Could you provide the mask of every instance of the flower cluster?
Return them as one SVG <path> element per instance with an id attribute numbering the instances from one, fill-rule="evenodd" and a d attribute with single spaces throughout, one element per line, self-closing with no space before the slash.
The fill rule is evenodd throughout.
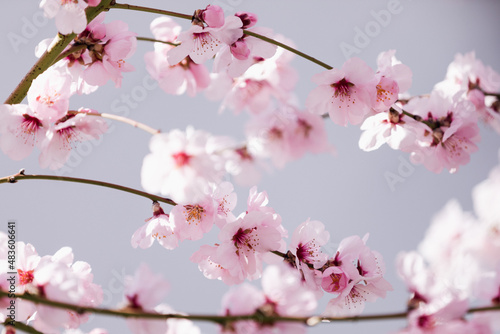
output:
<path id="1" fill-rule="evenodd" d="M 33 245 L 18 242 L 16 246 L 17 256 L 16 266 L 18 279 L 16 283 L 15 291 L 18 295 L 25 293 L 51 300 L 84 306 L 94 307 L 99 305 L 102 301 L 102 288 L 94 283 L 89 263 L 81 261 L 74 262 L 74 256 L 70 247 L 63 247 L 53 255 L 39 256 Z M 16 302 L 16 321 L 26 321 L 38 331 L 49 332 L 57 332 L 62 328 L 77 328 L 82 324 L 88 321 L 88 314 L 82 314 L 75 311 L 56 309 L 19 298 Z M 7 251 L 2 251 L 0 261 L 0 271 L 1 283 L 0 288 L 5 291 L 9 291 L 9 287 L 2 286 L 8 282 L 8 272 Z M 2 306 L 0 313 L 0 320 L 5 321 L 9 311 L 6 307 L 10 300 L 4 297 L 0 302 Z M 2 249 L 7 249 L 7 237 L 3 232 L 0 236 Z"/>
<path id="2" fill-rule="evenodd" d="M 497 256 L 500 252 L 500 211 L 497 204 L 500 199 L 500 165 L 490 172 L 489 178 L 477 185 L 472 192 L 476 217 L 472 213 L 464 212 L 456 200 L 450 201 L 435 217 L 417 251 L 401 253 L 398 258 L 398 271 L 412 294 L 409 304 L 410 311 L 407 328 L 400 333 L 491 333 L 494 315 L 486 313 L 465 319 L 465 314 L 468 308 L 479 301 L 481 305 L 500 305 L 500 260 Z"/>
<path id="3" fill-rule="evenodd" d="M 13 160 L 21 160 L 30 155 L 36 145 L 41 151 L 39 159 L 40 164 L 43 168 L 58 169 L 62 167 L 68 158 L 72 147 L 78 142 L 97 139 L 107 131 L 107 123 L 101 118 L 92 116 L 97 111 L 82 108 L 75 112 L 69 112 L 69 98 L 71 94 L 71 77 L 67 74 L 54 69 L 47 71 L 34 80 L 33 84 L 28 93 L 28 104 L 6 105 L 0 105 L 0 149 Z"/>

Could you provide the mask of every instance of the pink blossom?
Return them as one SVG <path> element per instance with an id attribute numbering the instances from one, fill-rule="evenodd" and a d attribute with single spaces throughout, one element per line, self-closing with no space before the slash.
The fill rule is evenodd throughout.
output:
<path id="1" fill-rule="evenodd" d="M 177 41 L 182 43 L 168 52 L 167 59 L 170 64 L 177 64 L 189 55 L 189 56 L 196 64 L 200 64 L 213 57 L 224 44 L 230 45 L 243 35 L 242 24 L 241 20 L 235 16 L 231 16 L 226 18 L 223 26 L 219 26 L 221 22 L 218 18 L 213 17 L 207 16 L 215 22 L 217 27 L 208 26 L 204 26 L 203 23 L 195 20 L 192 26 L 186 31 L 179 34 Z M 218 16 L 217 12 L 214 16 Z M 218 7 L 213 5 L 213 8 Z"/>
<path id="2" fill-rule="evenodd" d="M 378 81 L 376 85 L 377 95 L 373 109 L 378 112 L 388 111 L 391 106 L 397 101 L 399 93 L 402 93 L 406 91 L 410 88 L 412 79 L 412 73 L 409 67 L 403 64 L 394 57 L 396 50 L 391 50 L 379 54 L 377 61 L 378 69 L 375 75 Z"/>
<path id="3" fill-rule="evenodd" d="M 458 93 L 462 92 L 463 97 L 470 100 L 475 105 L 479 118 L 487 124 L 491 125 L 496 131 L 500 133 L 500 116 L 498 110 L 498 99 L 492 96 L 485 96 L 485 93 L 498 93 L 500 90 L 500 74 L 488 66 L 485 66 L 480 60 L 475 57 L 474 51 L 464 54 L 456 54 L 453 62 L 448 67 L 445 80 L 435 85 L 435 89 L 448 97 L 452 97 Z"/>
<path id="4" fill-rule="evenodd" d="M 102 289 L 93 282 L 90 265 L 82 261 L 73 262 L 74 257 L 72 251 L 69 247 L 63 247 L 52 256 L 39 257 L 33 245 L 18 242 L 17 247 L 17 258 L 18 279 L 16 289 L 16 293 L 28 293 L 34 295 L 41 295 L 50 300 L 64 302 L 83 306 L 96 307 L 102 302 Z M 17 300 L 16 305 L 16 320 L 24 321 L 29 319 L 31 325 L 39 331 L 48 332 L 53 332 L 61 328 L 76 328 L 88 320 L 88 315 L 78 313 L 73 311 L 55 308 L 22 300 Z"/>
<path id="5" fill-rule="evenodd" d="M 221 7 L 220 7 L 216 5 L 208 5 L 204 10 L 200 10 L 201 17 L 204 22 L 209 26 L 215 28 L 219 28 L 223 26 L 225 21 L 224 18 L 224 13 Z"/>
<path id="6" fill-rule="evenodd" d="M 35 145 L 38 147 L 45 135 L 47 126 L 46 122 L 36 116 L 35 112 L 30 109 L 28 105 L 18 104 L 16 105 L 0 105 L 0 147 L 4 153 L 14 160 L 21 160 L 30 155 Z"/>
<path id="7" fill-rule="evenodd" d="M 229 182 L 221 182 L 218 186 L 214 186 L 212 197 L 215 202 L 217 209 L 215 217 L 215 223 L 220 229 L 227 223 L 235 220 L 236 218 L 232 212 L 236 206 L 237 198 L 233 185 Z"/>
<path id="8" fill-rule="evenodd" d="M 415 98 L 410 101 L 405 107 L 406 110 L 415 115 L 419 116 L 430 126 L 418 135 L 419 146 L 413 147 L 412 152 L 411 159 L 413 163 L 423 163 L 426 168 L 436 173 L 440 173 L 445 167 L 452 173 L 458 170 L 459 166 L 467 164 L 470 159 L 470 154 L 477 150 L 476 143 L 480 141 L 479 130 L 477 123 L 477 118 L 474 112 L 474 108 L 470 102 L 462 100 L 450 100 L 442 96 L 434 90 L 429 97 Z"/>
<path id="9" fill-rule="evenodd" d="M 306 102 L 306 106 L 309 111 L 316 114 L 324 114 L 328 113 L 331 119 L 337 124 L 345 126 L 350 122 L 352 124 L 360 124 L 370 112 L 376 97 L 376 78 L 373 70 L 360 59 L 356 58 L 351 58 L 344 63 L 342 69 L 332 69 L 315 75 L 312 80 L 319 86 L 312 91 L 309 95 Z"/>
<path id="10" fill-rule="evenodd" d="M 124 292 L 125 300 L 122 307 L 141 311 L 154 312 L 157 305 L 161 302 L 168 292 L 169 284 L 165 281 L 161 275 L 154 274 L 146 264 L 141 264 L 133 276 L 126 276 Z M 127 324 L 132 332 L 136 334 L 142 334 L 165 333 L 167 330 L 167 320 L 127 319 Z"/>
<path id="11" fill-rule="evenodd" d="M 204 65 L 194 63 L 189 56 L 177 64 L 172 66 L 167 62 L 167 54 L 174 46 L 163 43 L 154 43 L 155 52 L 146 53 L 145 58 L 146 64 L 146 68 L 152 77 L 159 82 L 160 86 L 166 93 L 178 95 L 187 92 L 189 96 L 194 96 L 197 92 L 206 88 L 210 82 L 210 77 L 208 71 Z M 182 28 L 169 18 L 165 17 L 154 19 L 150 27 L 155 37 L 155 39 L 174 43 Z"/>
<path id="12" fill-rule="evenodd" d="M 314 153 L 333 152 L 333 147 L 329 145 L 324 123 L 320 117 L 306 112 L 301 112 L 290 106 L 282 106 L 281 108 L 271 113 L 264 113 L 259 115 L 249 122 L 247 129 L 248 142 L 247 146 L 250 154 L 257 157 L 264 158 L 271 158 L 274 165 L 279 168 L 283 168 L 287 162 L 301 158 L 308 150 Z"/>
<path id="13" fill-rule="evenodd" d="M 216 56 L 214 63 L 214 71 L 216 72 L 227 71 L 228 76 L 235 78 L 243 75 L 246 70 L 251 66 L 266 59 L 273 57 L 276 52 L 277 47 L 274 45 L 252 36 L 244 34 L 232 44 L 223 46 Z M 251 31 L 270 38 L 274 37 L 271 29 L 262 28 L 256 28 Z M 244 17 L 249 17 L 246 13 Z"/>
<path id="14" fill-rule="evenodd" d="M 81 40 L 82 44 L 87 42 L 96 45 L 92 48 L 88 48 L 88 57 L 90 57 L 90 61 L 85 61 L 86 68 L 82 75 L 84 80 L 91 85 L 102 86 L 110 79 L 115 82 L 115 87 L 121 87 L 122 72 L 129 72 L 134 70 L 133 66 L 124 61 L 132 56 L 136 49 L 136 33 L 130 32 L 126 23 L 122 21 L 114 21 L 107 24 L 103 24 L 101 19 L 95 19 L 79 37 L 77 37 L 77 41 Z"/>
<path id="15" fill-rule="evenodd" d="M 153 202 L 153 216 L 147 219 L 146 220 L 146 224 L 137 230 L 132 236 L 131 243 L 134 248 L 138 247 L 145 248 L 151 247 L 155 239 L 164 247 L 167 249 L 175 249 L 178 245 L 178 238 L 179 238 L 176 226 L 173 221 L 169 219 L 169 215 L 165 213 L 158 202 Z"/>
<path id="16" fill-rule="evenodd" d="M 107 131 L 107 124 L 103 118 L 86 115 L 96 112 L 93 110 L 80 108 L 79 112 L 83 112 L 88 113 L 68 114 L 60 119 L 48 129 L 46 137 L 42 142 L 40 146 L 42 152 L 39 158 L 39 162 L 42 168 L 58 169 L 62 167 L 68 159 L 72 147 L 78 142 L 86 141 L 98 138 Z"/>
<path id="17" fill-rule="evenodd" d="M 330 237 L 329 231 L 325 231 L 325 227 L 320 221 L 312 221 L 308 219 L 297 227 L 294 232 L 291 239 L 290 248 L 297 258 L 297 266 L 301 263 L 312 264 L 315 268 L 319 268 L 323 266 L 327 260 L 328 255 L 322 252 L 321 251 L 321 247 L 327 243 Z"/>
<path id="18" fill-rule="evenodd" d="M 222 176 L 222 165 L 218 164 L 219 157 L 207 151 L 207 143 L 211 137 L 208 133 L 188 127 L 185 131 L 175 130 L 153 136 L 150 142 L 151 153 L 145 157 L 141 173 L 142 185 L 146 191 L 169 196 L 178 203 L 185 204 L 196 203 L 209 188 L 209 183 L 219 183 Z"/>
<path id="19" fill-rule="evenodd" d="M 207 97 L 211 99 L 217 99 L 220 97 L 224 97 L 221 107 L 221 111 L 228 107 L 234 110 L 235 113 L 240 113 L 243 109 L 247 109 L 253 114 L 259 114 L 273 109 L 274 103 L 283 104 L 294 104 L 296 98 L 293 92 L 298 78 L 296 70 L 289 64 L 294 55 L 286 50 L 279 48 L 273 56 L 267 59 L 261 58 L 246 70 L 242 76 L 232 79 L 226 73 L 219 73 L 216 79 L 212 79 L 212 85 L 219 85 L 219 87 L 208 87 L 207 92 Z M 292 46 L 294 43 L 280 35 L 275 35 L 274 39 Z M 213 96 L 208 95 L 209 91 Z"/>
<path id="20" fill-rule="evenodd" d="M 278 215 L 256 211 L 251 211 L 235 221 L 224 226 L 219 234 L 220 244 L 212 258 L 214 262 L 219 264 L 230 272 L 232 276 L 238 277 L 240 279 L 255 279 L 259 278 L 262 272 L 262 263 L 264 254 L 270 251 L 279 249 L 282 236 L 281 229 L 281 220 Z"/>
<path id="21" fill-rule="evenodd" d="M 56 22 L 56 26 L 59 32 L 64 35 L 72 33 L 81 33 L 87 25 L 87 20 L 85 12 L 85 8 L 87 7 L 87 2 L 80 0 L 73 1 L 55 0 L 43 0 L 40 2 L 40 6 L 44 11 L 44 15 L 49 18 L 55 18 Z M 94 0 L 92 4 L 96 2 Z"/>
<path id="22" fill-rule="evenodd" d="M 170 219 L 176 227 L 176 233 L 179 237 L 180 241 L 187 239 L 190 240 L 198 240 L 202 238 L 204 234 L 210 231 L 214 223 L 218 205 L 210 195 L 206 195 L 198 201 L 185 205 L 180 204 L 175 206 L 171 211 L 170 215 Z"/>
<path id="23" fill-rule="evenodd" d="M 357 236 L 352 236 L 342 240 L 335 257 L 328 261 L 323 272 L 323 279 L 321 284 L 325 291 L 338 295 L 330 300 L 324 313 L 325 315 L 334 316 L 347 316 L 360 314 L 363 310 L 366 301 L 374 302 L 378 297 L 384 298 L 387 291 L 393 290 L 391 286 L 383 277 L 386 269 L 381 256 L 378 252 L 370 250 L 366 245 L 367 236 L 362 239 Z"/>
<path id="24" fill-rule="evenodd" d="M 28 104 L 32 110 L 36 113 L 37 117 L 49 122 L 53 122 L 61 118 L 67 113 L 69 106 L 69 100 L 71 93 L 71 76 L 56 69 L 49 68 L 49 69 L 37 77 L 33 82 L 27 94 Z"/>
<path id="25" fill-rule="evenodd" d="M 365 151 L 372 151 L 377 149 L 386 143 L 393 149 L 399 149 L 405 151 L 411 150 L 416 142 L 418 133 L 425 131 L 426 125 L 411 118 L 402 113 L 398 112 L 395 108 L 391 108 L 388 113 L 381 112 L 367 118 L 365 120 L 361 126 L 361 130 L 364 130 L 359 140 L 359 147 Z"/>
<path id="26" fill-rule="evenodd" d="M 267 267 L 263 274 L 262 281 L 263 292 L 250 285 L 244 284 L 230 290 L 222 299 L 223 313 L 227 315 L 248 315 L 260 313 L 266 316 L 304 316 L 311 315 L 317 307 L 316 295 L 302 285 L 300 273 L 283 264 L 278 266 L 275 265 Z M 230 328 L 223 331 L 225 333 L 263 333 L 305 333 L 305 325 L 285 322 L 277 322 L 269 324 L 261 324 L 249 321 L 238 321 Z"/>
<path id="27" fill-rule="evenodd" d="M 244 277 L 243 273 L 239 273 L 235 274 L 234 271 L 227 269 L 220 264 L 216 262 L 213 258 L 217 251 L 219 245 L 212 246 L 206 245 L 202 245 L 199 250 L 194 253 L 190 258 L 190 261 L 198 264 L 198 267 L 205 277 L 209 279 L 217 279 L 222 280 L 225 284 L 230 285 L 242 283 L 244 281 Z"/>

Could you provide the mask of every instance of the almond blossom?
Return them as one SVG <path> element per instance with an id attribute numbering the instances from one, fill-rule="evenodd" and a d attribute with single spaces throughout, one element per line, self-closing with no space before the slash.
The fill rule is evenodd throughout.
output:
<path id="1" fill-rule="evenodd" d="M 98 306 L 102 301 L 102 291 L 101 287 L 93 283 L 93 277 L 89 263 L 81 261 L 74 262 L 74 257 L 72 251 L 69 247 L 63 247 L 53 255 L 40 257 L 32 245 L 18 242 L 17 246 L 18 256 L 17 261 L 18 281 L 16 285 L 16 293 L 28 293 L 34 295 L 42 296 L 47 299 L 79 305 L 93 307 Z M 80 314 L 74 311 L 56 308 L 23 300 L 16 300 L 16 321 L 29 321 L 30 325 L 39 331 L 48 332 L 54 332 L 61 328 L 77 328 L 88 320 L 88 314 Z M 5 273 L 0 273 L 3 278 Z M 6 309 L 2 309 L 2 314 Z"/>
<path id="2" fill-rule="evenodd" d="M 205 11 L 197 11 L 191 27 L 187 31 L 180 33 L 177 39 L 180 45 L 170 50 L 167 55 L 169 64 L 177 64 L 188 56 L 198 65 L 213 57 L 224 44 L 230 45 L 243 35 L 242 22 L 237 16 L 229 16 L 222 22 L 219 15 L 222 11 L 217 5 L 209 5 Z M 210 21 L 203 21 L 208 18 Z"/>
<path id="3" fill-rule="evenodd" d="M 211 153 L 207 148 L 207 144 L 212 136 L 206 132 L 188 127 L 185 132 L 180 130 L 173 130 L 168 133 L 164 133 L 153 136 L 150 142 L 151 153 L 145 157 L 142 168 L 141 175 L 142 186 L 146 191 L 169 196 L 176 202 L 183 204 L 195 203 L 204 196 L 205 192 L 209 190 L 209 183 L 219 183 L 223 173 L 223 163 L 217 155 Z"/>
<path id="4" fill-rule="evenodd" d="M 280 216 L 276 214 L 272 208 L 267 207 L 268 200 L 266 193 L 257 193 L 255 186 L 250 192 L 248 209 L 233 221 L 225 224 L 219 234 L 219 242 L 214 246 L 204 246 L 191 257 L 191 261 L 198 263 L 200 269 L 207 278 L 223 280 L 227 284 L 241 283 L 246 279 L 254 280 L 260 277 L 262 273 L 263 261 L 267 261 L 266 255 L 269 254 L 276 258 L 270 251 L 281 250 L 285 247 L 282 238 L 286 236 L 286 232 L 282 226 Z"/>
<path id="5" fill-rule="evenodd" d="M 379 81 L 376 86 L 377 92 L 377 97 L 373 107 L 377 112 L 388 111 L 390 106 L 396 102 L 400 93 L 404 93 L 410 88 L 412 79 L 412 73 L 410 68 L 395 58 L 395 49 L 380 53 L 377 59 L 378 68 L 375 76 Z"/>
<path id="6" fill-rule="evenodd" d="M 28 105 L 19 104 L 17 105 L 0 105 L 0 147 L 4 153 L 14 160 L 21 160 L 30 155 L 35 146 L 39 146 L 46 133 L 48 124 L 44 121 L 36 116 L 35 112 L 30 109 Z"/>
<path id="7" fill-rule="evenodd" d="M 224 314 L 229 315 L 249 315 L 258 313 L 268 316 L 280 316 L 287 317 L 312 315 L 317 306 L 317 301 L 315 295 L 301 283 L 301 277 L 299 273 L 295 271 L 287 265 L 286 264 L 268 266 L 265 270 L 262 277 L 262 291 L 246 283 L 230 290 L 223 298 L 222 304 Z M 290 322 L 259 323 L 250 321 L 238 321 L 222 329 L 222 333 L 298 333 L 305 333 L 306 329 L 304 325 Z"/>
<path id="8" fill-rule="evenodd" d="M 447 96 L 451 97 L 460 92 L 461 92 L 464 98 L 469 100 L 475 105 L 479 118 L 491 126 L 500 134 L 500 114 L 498 108 L 498 97 L 489 96 L 485 96 L 485 93 L 498 93 L 500 90 L 500 74 L 490 67 L 485 65 L 478 58 L 477 60 L 474 51 L 463 54 L 456 54 L 453 62 L 448 67 L 445 79 L 441 82 L 435 85 L 434 89 Z"/>
<path id="9" fill-rule="evenodd" d="M 453 99 L 449 99 L 442 96 L 434 90 L 429 97 L 421 97 L 412 99 L 405 107 L 406 110 L 413 114 L 421 117 L 423 122 L 427 124 L 428 128 L 418 134 L 418 139 L 419 145 L 412 148 L 412 152 L 411 159 L 413 163 L 422 163 L 428 169 L 436 173 L 440 173 L 444 168 L 448 169 L 452 173 L 456 171 L 460 165 L 464 165 L 468 163 L 470 159 L 470 154 L 477 150 L 476 143 L 480 141 L 479 129 L 477 123 L 477 117 L 474 111 L 474 106 L 468 101 Z"/>
<path id="10" fill-rule="evenodd" d="M 419 122 L 399 111 L 395 108 L 391 108 L 388 112 L 381 112 L 369 117 L 365 119 L 360 128 L 363 132 L 360 137 L 359 142 L 360 149 L 367 151 L 372 151 L 377 149 L 386 144 L 393 149 L 399 149 L 403 151 L 410 151 L 416 143 L 419 133 L 425 132 L 427 126 L 423 123 Z"/>
<path id="11" fill-rule="evenodd" d="M 44 11 L 44 15 L 49 18 L 55 18 L 55 22 L 59 33 L 64 35 L 72 33 L 81 33 L 87 25 L 87 19 L 85 9 L 88 6 L 97 6 L 100 2 L 100 0 L 78 0 L 74 1 L 60 0 L 41 0 L 40 6 Z"/>
<path id="12" fill-rule="evenodd" d="M 122 308 L 127 309 L 157 313 L 156 308 L 167 294 L 169 287 L 169 283 L 160 275 L 152 272 L 148 265 L 143 263 L 136 271 L 134 276 L 126 276 L 125 279 L 124 295 L 125 299 L 122 303 Z M 138 334 L 166 333 L 167 329 L 167 320 L 138 319 L 128 318 L 127 324 L 133 333 Z"/>
<path id="13" fill-rule="evenodd" d="M 331 119 L 337 124 L 345 126 L 349 123 L 356 125 L 361 123 L 370 112 L 376 97 L 376 79 L 374 71 L 359 58 L 351 58 L 345 62 L 341 69 L 333 69 L 314 75 L 312 79 L 318 86 L 308 96 L 306 102 L 307 109 L 312 113 L 318 114 L 322 115 L 328 113 Z"/>
<path id="14" fill-rule="evenodd" d="M 153 202 L 153 216 L 147 219 L 146 220 L 146 224 L 138 229 L 133 235 L 131 239 L 131 243 L 134 248 L 140 247 L 142 249 L 151 247 L 155 239 L 160 244 L 167 249 L 173 249 L 177 247 L 179 236 L 174 222 L 170 219 L 168 213 L 166 215 L 158 202 Z"/>
<path id="15" fill-rule="evenodd" d="M 40 143 L 41 154 L 39 158 L 39 162 L 42 168 L 58 169 L 64 165 L 70 154 L 72 147 L 78 142 L 86 141 L 98 138 L 107 131 L 107 124 L 105 120 L 98 117 L 88 115 L 96 112 L 93 110 L 81 108 L 78 114 L 68 114 L 60 119 L 48 129 L 45 139 Z"/>
<path id="16" fill-rule="evenodd" d="M 360 314 L 363 310 L 366 301 L 374 302 L 378 297 L 384 298 L 387 291 L 393 290 L 391 286 L 383 277 L 386 269 L 381 256 L 378 252 L 370 250 L 366 245 L 367 236 L 362 239 L 356 235 L 342 240 L 335 256 L 328 261 L 323 268 L 323 278 L 321 285 L 325 291 L 337 295 L 328 304 L 324 314 L 330 316 L 351 316 Z"/>
<path id="17" fill-rule="evenodd" d="M 298 76 L 296 70 L 289 65 L 295 54 L 281 48 L 278 48 L 273 56 L 267 59 L 261 58 L 255 59 L 255 63 L 248 68 L 242 75 L 236 78 L 232 78 L 225 72 L 220 72 L 213 76 L 211 87 L 207 88 L 206 94 L 207 98 L 216 100 L 222 98 L 221 112 L 228 107 L 236 113 L 240 113 L 244 109 L 255 115 L 272 110 L 282 104 L 287 104 L 294 105 L 296 98 L 293 91 L 298 80 Z M 294 45 L 291 41 L 280 35 L 273 35 L 274 39 L 289 45 Z"/>
<path id="18" fill-rule="evenodd" d="M 154 79 L 158 81 L 160 86 L 166 93 L 171 94 L 180 95 L 186 92 L 188 95 L 193 96 L 198 92 L 208 87 L 210 80 L 209 72 L 203 64 L 197 64 L 193 62 L 189 56 L 188 56 L 177 64 L 171 65 L 167 60 L 167 52 L 176 46 L 158 42 L 154 44 L 155 51 L 146 53 L 145 55 L 146 69 Z M 160 17 L 152 21 L 150 27 L 155 39 L 167 42 L 174 43 L 181 31 L 181 27 L 168 17 Z"/>
<path id="19" fill-rule="evenodd" d="M 71 50 L 75 51 L 53 66 L 56 70 L 70 74 L 72 78 L 72 82 L 71 91 L 80 94 L 88 94 L 93 92 L 100 86 L 105 85 L 110 79 L 114 82 L 116 87 L 121 87 L 122 73 L 133 71 L 134 67 L 125 61 L 134 54 L 137 46 L 136 34 L 128 30 L 128 25 L 122 21 L 113 21 L 109 23 L 104 23 L 105 14 L 101 13 L 69 44 L 65 51 Z M 36 54 L 39 58 L 49 46 L 52 41 L 46 40 L 39 44 L 36 50 Z"/>
<path id="20" fill-rule="evenodd" d="M 274 45 L 252 36 L 244 34 L 240 38 L 230 45 L 224 45 L 216 55 L 214 63 L 214 72 L 226 71 L 230 77 L 237 77 L 242 75 L 249 67 L 258 62 L 271 57 L 275 54 L 277 47 Z M 239 12 L 234 15 L 239 17 L 243 24 L 242 29 L 246 30 L 254 26 L 258 20 L 255 14 L 244 12 Z M 269 29 L 257 27 L 251 31 L 272 39 L 273 32 Z"/>

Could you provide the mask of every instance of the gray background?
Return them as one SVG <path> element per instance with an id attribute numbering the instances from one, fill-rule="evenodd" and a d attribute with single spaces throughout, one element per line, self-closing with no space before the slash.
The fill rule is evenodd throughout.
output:
<path id="1" fill-rule="evenodd" d="M 384 177 L 385 172 L 397 173 L 401 158 L 408 161 L 408 154 L 385 147 L 367 154 L 358 149 L 359 128 L 355 126 L 344 128 L 326 121 L 330 142 L 336 146 L 338 155 L 311 155 L 264 176 L 258 188 L 268 191 L 271 206 L 282 216 L 285 227 L 292 233 L 294 228 L 309 217 L 327 225 L 333 244 L 350 235 L 370 233 L 369 246 L 383 254 L 387 267 L 387 278 L 395 289 L 386 299 L 367 305 L 365 313 L 398 312 L 405 308 L 406 290 L 395 274 L 394 259 L 398 251 L 416 249 L 432 217 L 451 198 L 456 197 L 466 210 L 472 209 L 470 192 L 473 186 L 486 178 L 490 169 L 498 163 L 499 137 L 492 129 L 481 127 L 482 140 L 470 163 L 453 176 L 445 172 L 437 176 L 420 165 L 391 191 Z M 228 288 L 222 282 L 205 279 L 188 257 L 202 245 L 216 242 L 217 228 L 199 242 L 184 242 L 175 251 L 168 251 L 156 244 L 147 251 L 130 247 L 130 236 L 151 214 L 149 200 L 115 190 L 76 184 L 31 180 L 14 184 L 0 184 L 0 220 L 4 230 L 9 219 L 17 220 L 18 240 L 33 243 L 40 255 L 52 254 L 63 246 L 72 246 L 76 260 L 88 261 L 92 266 L 96 282 L 102 285 L 105 292 L 105 306 L 113 306 L 121 300 L 121 277 L 134 271 L 144 261 L 171 282 L 171 289 L 165 301 L 177 310 L 194 313 L 219 313 L 221 297 Z M 382 50 L 397 49 L 396 56 L 413 70 L 413 84 L 410 92 L 414 95 L 428 93 L 436 83 L 443 79 L 448 65 L 457 53 L 475 50 L 477 58 L 499 71 L 500 1 L 420 1 L 400 0 L 401 10 L 357 55 L 376 68 L 376 57 Z M 240 10 L 258 14 L 260 26 L 268 27 L 291 38 L 301 50 L 339 68 L 345 60 L 339 46 L 342 42 L 353 44 L 355 27 L 363 29 L 374 20 L 371 11 L 387 9 L 389 1 L 374 1 L 222 0 L 218 2 L 229 14 Z M 133 103 L 124 115 L 166 131 L 191 124 L 196 128 L 241 139 L 247 115 L 234 116 L 230 111 L 217 115 L 218 103 L 209 102 L 201 95 L 195 98 L 169 96 L 159 89 L 145 91 L 142 81 L 147 75 L 142 56 L 154 47 L 150 42 L 139 42 L 137 51 L 131 62 L 138 71 L 126 74 L 122 87 L 117 91 L 111 82 L 90 96 L 72 98 L 70 106 L 73 110 L 83 106 L 103 112 L 115 112 L 113 106 L 127 106 L 120 101 L 122 94 L 131 95 Z M 148 134 L 116 122 L 102 140 L 79 148 L 66 175 L 101 180 L 139 188 L 142 159 L 148 152 Z M 56 35 L 54 21 L 43 20 L 37 1 L 10 1 L 2 10 L 0 24 L 2 77 L 0 89 L 4 100 L 35 61 L 34 48 L 40 40 Z M 345 333 L 391 333 L 404 326 L 404 320 L 322 325 L 311 330 L 312 334 L 335 330 Z M 141 36 L 151 36 L 148 23 L 158 15 L 117 10 L 108 13 L 107 21 L 118 19 L 127 21 L 131 29 Z M 296 93 L 302 105 L 314 85 L 309 78 L 323 69 L 297 57 L 293 62 L 300 75 Z M 0 176 L 7 176 L 25 167 L 28 173 L 52 173 L 37 166 L 38 151 L 25 160 L 16 162 L 0 154 Z M 196 8 L 204 8 L 208 3 L 199 1 L 164 1 L 154 0 L 135 3 L 191 14 Z M 121 319 L 96 317 L 85 328 L 104 327 L 115 333 L 128 331 Z M 248 188 L 238 187 L 239 203 L 234 213 L 244 210 Z M 14 48 L 7 37 L 15 35 L 23 37 L 23 43 Z M 216 332 L 215 326 L 201 323 L 204 332 Z M 324 309 L 326 298 L 317 312 Z M 186 28 L 189 22 L 180 22 Z"/>

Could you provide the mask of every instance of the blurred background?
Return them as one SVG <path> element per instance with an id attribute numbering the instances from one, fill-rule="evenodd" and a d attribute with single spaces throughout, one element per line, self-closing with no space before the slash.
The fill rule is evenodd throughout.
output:
<path id="1" fill-rule="evenodd" d="M 291 236 L 295 227 L 309 218 L 323 222 L 330 232 L 332 244 L 337 244 L 346 236 L 370 234 L 368 246 L 382 254 L 387 268 L 386 277 L 395 289 L 385 299 L 366 305 L 365 314 L 404 311 L 408 294 L 395 271 L 394 260 L 399 251 L 416 249 L 433 217 L 450 198 L 457 198 L 465 210 L 472 210 L 471 189 L 485 178 L 499 160 L 500 137 L 491 129 L 481 126 L 481 140 L 478 152 L 472 154 L 470 163 L 453 175 L 445 171 L 437 175 L 420 166 L 413 166 L 403 177 L 404 181 L 391 187 L 385 178 L 388 173 L 397 174 L 401 163 L 410 163 L 408 154 L 385 147 L 369 154 L 358 149 L 360 131 L 358 126 L 341 127 L 325 120 L 329 138 L 338 154 L 310 155 L 264 175 L 257 189 L 267 191 L 271 205 L 281 217 Z M 412 95 L 429 93 L 436 82 L 444 79 L 447 67 L 457 53 L 476 52 L 476 57 L 500 72 L 500 46 L 498 42 L 500 2 L 456 0 L 431 1 L 391 0 L 375 1 L 219 0 L 213 3 L 223 7 L 227 15 L 240 11 L 257 13 L 259 26 L 268 27 L 294 41 L 298 49 L 335 67 L 341 67 L 346 58 L 341 46 L 348 44 L 357 48 L 354 54 L 375 68 L 378 53 L 396 48 L 396 57 L 413 70 Z M 77 260 L 87 261 L 92 265 L 95 282 L 102 285 L 104 292 L 104 306 L 113 307 L 122 301 L 123 277 L 134 273 L 141 263 L 146 263 L 170 282 L 171 288 L 165 302 L 179 312 L 212 314 L 220 312 L 221 297 L 229 288 L 221 282 L 206 279 L 188 257 L 202 245 L 216 242 L 218 229 L 214 228 L 204 239 L 194 242 L 184 241 L 176 250 L 168 251 L 156 244 L 145 250 L 131 248 L 130 237 L 152 214 L 150 200 L 111 189 L 71 183 L 28 180 L 14 184 L 0 184 L 0 219 L 2 230 L 6 231 L 8 219 L 17 221 L 17 240 L 33 244 L 40 255 L 52 254 L 64 246 L 71 246 Z M 243 141 L 247 114 L 234 115 L 229 109 L 218 115 L 219 102 L 210 102 L 201 94 L 195 97 L 166 95 L 160 88 L 146 90 L 143 81 L 147 76 L 143 55 L 153 49 L 153 43 L 139 41 L 136 53 L 130 60 L 137 71 L 125 74 L 120 90 L 110 82 L 90 96 L 74 96 L 70 102 L 70 110 L 85 107 L 110 114 L 117 105 L 128 109 L 123 115 L 165 131 L 190 125 L 217 135 L 227 135 Z M 106 181 L 140 189 L 140 172 L 143 159 L 149 152 L 148 143 L 151 135 L 115 121 L 101 140 L 83 144 L 75 149 L 64 171 L 64 175 Z M 33 48 L 43 39 L 56 36 L 55 22 L 44 18 L 37 1 L 12 1 L 3 7 L 0 23 L 2 51 L 0 55 L 1 72 L 0 91 L 4 100 L 36 61 Z M 317 325 L 310 333 L 340 332 L 345 333 L 391 333 L 405 326 L 405 320 Z M 107 15 L 106 22 L 117 19 L 125 21 L 140 36 L 152 37 L 148 24 L 159 15 L 113 9 Z M 40 168 L 36 149 L 28 159 L 17 162 L 0 153 L 0 177 L 10 175 L 25 167 L 27 174 L 57 174 Z M 309 93 L 315 86 L 309 78 L 323 68 L 295 56 L 293 63 L 300 76 L 296 92 L 302 108 Z M 151 0 L 130 3 L 190 14 L 210 3 L 200 1 L 169 1 Z M 96 316 L 82 328 L 89 330 L 96 327 L 107 328 L 110 333 L 127 333 L 128 329 L 122 319 Z M 245 211 L 248 187 L 236 187 L 239 199 L 235 214 Z M 367 44 L 355 44 L 356 31 L 373 29 Z M 388 21 L 382 25 L 376 20 L 377 12 L 394 8 Z M 204 333 L 217 333 L 216 325 L 198 323 Z M 317 312 L 322 312 L 328 300 L 324 298 Z M 179 23 L 187 29 L 190 23 L 179 19 Z"/>

